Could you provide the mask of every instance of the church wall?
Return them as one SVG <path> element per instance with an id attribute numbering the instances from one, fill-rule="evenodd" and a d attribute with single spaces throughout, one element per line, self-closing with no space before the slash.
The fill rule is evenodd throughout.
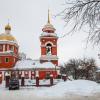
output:
<path id="1" fill-rule="evenodd" d="M 45 47 L 41 47 L 41 55 L 46 55 L 46 48 Z"/>
<path id="2" fill-rule="evenodd" d="M 14 67 L 15 64 L 17 60 L 15 57 L 9 56 L 3 56 L 1 57 L 0 68 L 10 68 Z M 5 62 L 6 57 L 7 58 L 9 58 L 9 62 Z M 15 58 L 15 62 L 14 60 Z"/>
<path id="3" fill-rule="evenodd" d="M 57 55 L 57 47 L 52 47 L 52 55 Z"/>
<path id="4" fill-rule="evenodd" d="M 40 70 L 39 73 L 39 79 L 45 79 L 47 76 L 47 74 L 53 75 L 53 78 L 56 78 L 57 76 L 57 71 L 52 70 L 54 71 L 47 70 L 43 70 L 45 71 Z"/>
<path id="5" fill-rule="evenodd" d="M 30 70 L 26 69 L 28 70 L 15 71 L 19 74 L 16 75 L 19 75 L 19 79 L 21 79 L 22 75 L 23 74 L 24 74 L 23 77 L 24 75 L 25 79 L 36 79 L 36 71 L 38 71 L 38 75 L 40 80 L 48 78 L 47 76 L 48 76 L 47 74 L 49 74 L 49 77 L 50 79 L 50 75 L 53 75 L 54 80 L 56 78 L 57 78 L 58 75 L 57 70 L 53 69 L 43 69 L 45 70 L 38 69 L 35 71 Z M 0 77 L 1 75 L 0 81 L 1 81 L 5 80 L 5 75 L 6 71 L 0 71 Z M 14 75 L 10 73 L 14 73 L 10 71 L 7 72 L 11 75 L 10 76 Z"/>
<path id="6" fill-rule="evenodd" d="M 42 37 L 41 41 L 41 45 L 45 45 L 48 41 L 53 43 L 53 45 L 57 45 L 57 38 L 44 38 Z"/>

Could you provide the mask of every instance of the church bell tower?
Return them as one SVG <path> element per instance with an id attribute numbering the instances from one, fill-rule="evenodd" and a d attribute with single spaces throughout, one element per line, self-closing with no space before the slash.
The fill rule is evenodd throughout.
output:
<path id="1" fill-rule="evenodd" d="M 51 23 L 50 21 L 50 17 L 49 10 L 48 11 L 48 19 L 47 24 L 43 27 L 41 37 L 40 35 L 41 49 L 41 55 L 40 59 L 41 63 L 44 62 L 51 62 L 57 66 L 58 64 L 57 49 L 57 42 L 58 38 L 56 32 L 55 34 L 56 29 L 54 27 Z"/>

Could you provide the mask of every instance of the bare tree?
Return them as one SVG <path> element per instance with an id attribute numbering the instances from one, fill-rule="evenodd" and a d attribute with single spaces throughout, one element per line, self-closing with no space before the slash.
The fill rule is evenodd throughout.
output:
<path id="1" fill-rule="evenodd" d="M 89 79 L 89 80 L 95 80 L 96 63 L 95 60 L 93 58 L 85 58 L 83 60 L 82 59 L 80 64 L 81 64 L 81 69 L 79 68 L 78 71 L 80 71 L 78 72 L 80 77 L 81 76 L 81 78 L 84 77 L 85 79 Z M 80 72 L 80 73 L 79 72 Z"/>
<path id="2" fill-rule="evenodd" d="M 100 0 L 64 0 L 66 1 L 65 5 L 66 3 L 66 8 L 62 11 L 61 15 L 63 15 L 63 18 L 66 23 L 67 26 L 71 21 L 74 21 L 74 23 L 73 27 L 71 31 L 80 29 L 85 26 L 87 25 L 88 29 L 87 27 L 89 33 L 88 38 L 88 40 L 94 43 L 94 44 L 98 44 L 100 41 Z"/>
<path id="3" fill-rule="evenodd" d="M 64 64 L 65 65 L 61 67 L 61 73 L 63 74 L 67 74 L 68 76 L 72 75 L 74 79 L 84 79 L 82 78 L 90 80 L 94 80 L 95 78 L 96 64 L 94 59 L 92 58 L 84 58 L 82 59 L 71 59 L 67 62 Z"/>
<path id="4" fill-rule="evenodd" d="M 78 67 L 80 64 L 80 59 L 70 59 L 65 65 L 65 70 L 68 75 L 72 75 L 74 79 L 77 79 L 77 71 Z"/>

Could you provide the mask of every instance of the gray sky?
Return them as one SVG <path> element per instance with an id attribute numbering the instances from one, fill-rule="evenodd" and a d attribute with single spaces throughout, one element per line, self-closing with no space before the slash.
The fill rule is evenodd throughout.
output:
<path id="1" fill-rule="evenodd" d="M 42 32 L 43 25 L 44 26 L 47 22 L 47 12 L 49 7 L 50 11 L 50 12 L 52 16 L 51 18 L 51 22 L 54 26 L 56 29 L 56 34 L 57 32 L 58 36 L 61 36 L 69 30 L 71 26 L 65 28 L 64 26 L 65 24 L 61 17 L 54 17 L 54 16 L 64 9 L 64 5 L 63 5 L 65 0 L 0 0 L 0 31 L 1 33 L 4 32 L 4 27 L 7 22 L 8 18 L 10 19 L 10 23 L 12 27 L 12 35 L 15 36 L 20 46 L 20 51 L 26 53 L 27 55 L 27 57 L 29 57 L 33 59 L 38 59 L 40 56 L 40 44 L 39 37 Z M 99 48 L 97 47 L 93 48 L 90 43 L 87 49 L 85 49 L 86 45 L 85 39 L 87 33 L 80 31 L 81 32 L 76 32 L 73 36 L 69 35 L 63 38 L 60 38 L 58 41 L 58 54 L 60 62 L 62 62 L 66 61 L 71 58 L 76 58 L 89 56 L 87 57 L 93 57 L 97 59 L 98 59 L 98 57 L 97 55 L 99 51 Z"/>

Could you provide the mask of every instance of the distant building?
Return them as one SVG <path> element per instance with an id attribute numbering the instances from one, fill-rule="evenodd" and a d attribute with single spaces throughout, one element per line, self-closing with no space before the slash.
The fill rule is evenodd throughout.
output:
<path id="1" fill-rule="evenodd" d="M 26 58 L 26 54 L 24 53 L 19 53 L 19 60 L 25 60 Z"/>
<path id="2" fill-rule="evenodd" d="M 6 71 L 11 74 L 12 71 L 14 71 L 19 75 L 19 79 L 22 75 L 23 76 L 28 79 L 29 78 L 33 79 L 37 77 L 38 75 L 39 79 L 43 79 L 49 77 L 51 75 L 54 77 L 52 78 L 56 78 L 59 73 L 58 61 L 57 50 L 57 44 L 58 38 L 56 33 L 55 32 L 56 29 L 54 27 L 50 22 L 49 11 L 48 12 L 48 20 L 47 24 L 43 27 L 42 31 L 43 31 L 40 37 L 41 47 L 41 55 L 40 59 L 37 60 L 27 59 L 25 54 L 23 53 L 19 53 L 19 48 L 18 44 L 16 40 L 11 34 L 11 27 L 8 23 L 5 27 L 5 33 L 0 34 L 0 71 L 1 69 L 0 73 L 4 79 L 5 74 L 5 70 Z"/>

